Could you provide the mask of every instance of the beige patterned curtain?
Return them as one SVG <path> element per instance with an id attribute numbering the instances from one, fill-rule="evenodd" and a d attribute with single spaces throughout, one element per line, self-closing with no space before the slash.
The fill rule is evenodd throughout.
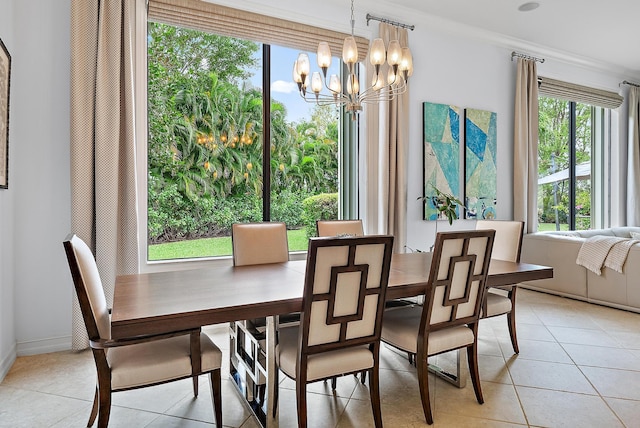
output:
<path id="1" fill-rule="evenodd" d="M 72 204 L 71 223 L 72 231 L 85 241 L 94 251 L 101 276 L 108 304 L 112 305 L 114 282 L 117 274 L 138 272 L 138 223 L 136 203 L 136 170 L 135 166 L 133 66 L 134 16 L 134 2 L 125 0 L 71 0 L 71 200 Z M 83 349 L 89 344 L 78 304 L 74 294 L 72 349 Z"/>
<path id="2" fill-rule="evenodd" d="M 517 72 L 514 123 L 514 169 L 513 190 L 514 220 L 525 222 L 527 234 L 537 231 L 537 221 L 538 141 L 538 89 L 537 66 L 535 61 L 519 58 L 517 64 Z"/>
<path id="3" fill-rule="evenodd" d="M 636 87 L 632 87 L 629 92 L 628 101 L 628 112 L 629 116 L 628 131 L 628 160 L 627 183 L 627 219 L 626 224 L 629 226 L 640 226 L 640 88 Z"/>
<path id="4" fill-rule="evenodd" d="M 407 153 L 409 134 L 409 90 L 388 103 L 366 105 L 367 141 L 365 147 L 366 189 L 364 218 L 368 234 L 394 234 L 394 252 L 403 252 L 406 243 L 407 193 Z M 379 27 L 379 35 L 387 47 L 390 40 L 398 39 L 402 47 L 408 46 L 408 31 L 382 22 Z M 367 58 L 367 76 L 373 76 L 373 68 Z M 387 74 L 383 69 L 383 75 Z"/>

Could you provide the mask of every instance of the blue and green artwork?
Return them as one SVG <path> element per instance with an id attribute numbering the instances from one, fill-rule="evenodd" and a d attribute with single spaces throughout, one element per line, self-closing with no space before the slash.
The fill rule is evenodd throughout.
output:
<path id="1" fill-rule="evenodd" d="M 438 216 L 438 212 L 435 202 L 436 193 L 434 188 L 458 197 L 460 190 L 460 123 L 459 108 L 451 105 L 423 102 L 424 154 L 424 220 L 437 220 L 443 218 Z"/>
<path id="2" fill-rule="evenodd" d="M 497 164 L 496 160 L 497 146 L 497 113 L 473 109 L 465 109 L 465 195 L 466 219 L 496 219 L 497 187 Z"/>

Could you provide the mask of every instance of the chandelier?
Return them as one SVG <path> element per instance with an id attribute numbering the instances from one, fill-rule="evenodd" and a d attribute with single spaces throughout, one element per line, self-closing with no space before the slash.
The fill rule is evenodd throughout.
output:
<path id="1" fill-rule="evenodd" d="M 370 85 L 362 90 L 357 72 L 358 50 L 354 35 L 354 1 L 351 0 L 351 36 L 345 38 L 342 51 L 342 58 L 348 69 L 347 86 L 345 92 L 338 74 L 333 74 L 327 79 L 327 71 L 331 64 L 332 55 L 328 43 L 324 42 L 319 43 L 317 53 L 317 62 L 322 72 L 314 71 L 310 76 L 310 63 L 308 54 L 300 53 L 293 67 L 293 79 L 297 84 L 300 95 L 305 101 L 322 105 L 334 104 L 338 106 L 344 106 L 354 119 L 364 103 L 375 103 L 391 100 L 406 91 L 408 79 L 413 73 L 412 53 L 408 47 L 401 47 L 398 40 L 391 40 L 386 50 L 382 38 L 376 38 L 371 44 L 369 51 L 370 62 L 374 67 L 374 73 Z M 322 93 L 323 87 L 327 89 L 329 93 Z M 386 73 L 384 67 L 385 61 L 388 66 Z"/>

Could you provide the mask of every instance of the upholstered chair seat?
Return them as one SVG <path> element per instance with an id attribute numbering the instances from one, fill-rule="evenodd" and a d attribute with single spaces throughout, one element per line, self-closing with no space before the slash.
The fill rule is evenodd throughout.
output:
<path id="1" fill-rule="evenodd" d="M 307 364 L 307 381 L 310 382 L 331 377 L 338 373 L 349 373 L 358 372 L 372 368 L 374 364 L 374 356 L 371 350 L 366 345 L 362 346 L 342 349 L 338 349 L 319 354 L 310 355 Z M 281 370 L 288 376 L 295 379 L 296 375 L 296 361 L 298 353 L 298 342 L 299 328 L 295 326 L 293 327 L 281 328 L 279 331 L 279 342 L 276 348 L 277 363 Z"/>
<path id="2" fill-rule="evenodd" d="M 420 326 L 422 311 L 422 307 L 418 306 L 396 310 L 389 310 L 385 311 L 382 333 L 385 342 L 397 348 L 404 350 L 413 354 L 417 354 L 417 337 Z M 457 349 L 468 346 L 474 342 L 474 332 L 466 325 L 461 325 L 435 331 L 430 333 L 428 344 L 428 355 L 434 355 L 452 349 Z"/>
<path id="3" fill-rule="evenodd" d="M 129 389 L 147 385 L 151 383 L 162 383 L 173 379 L 190 377 L 192 373 L 191 357 L 189 351 L 189 334 L 151 342 L 135 344 L 125 347 L 108 349 L 107 360 L 111 368 L 111 384 L 113 389 Z M 200 332 L 201 362 L 201 367 L 204 372 L 208 372 L 220 368 L 222 363 L 222 352 L 210 339 L 206 334 Z"/>
<path id="4" fill-rule="evenodd" d="M 482 318 L 486 318 L 504 314 L 507 314 L 511 312 L 513 307 L 512 302 L 509 296 L 503 295 L 498 292 L 498 290 L 491 290 L 486 293 L 486 315 L 483 308 Z"/>

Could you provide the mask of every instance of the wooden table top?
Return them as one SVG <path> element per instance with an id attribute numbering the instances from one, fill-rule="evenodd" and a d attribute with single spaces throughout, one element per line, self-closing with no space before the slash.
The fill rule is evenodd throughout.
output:
<path id="1" fill-rule="evenodd" d="M 111 323 L 112 337 L 116 339 L 140 335 L 161 333 L 232 321 L 297 312 L 301 310 L 306 260 L 275 264 L 237 267 L 227 266 L 206 267 L 198 269 L 118 276 L 116 281 Z M 393 254 L 390 272 L 387 299 L 416 296 L 424 292 L 427 284 L 431 257 L 430 253 Z M 530 280 L 551 278 L 554 272 L 550 267 L 496 260 L 491 260 L 488 282 L 489 286 L 507 285 Z"/>

